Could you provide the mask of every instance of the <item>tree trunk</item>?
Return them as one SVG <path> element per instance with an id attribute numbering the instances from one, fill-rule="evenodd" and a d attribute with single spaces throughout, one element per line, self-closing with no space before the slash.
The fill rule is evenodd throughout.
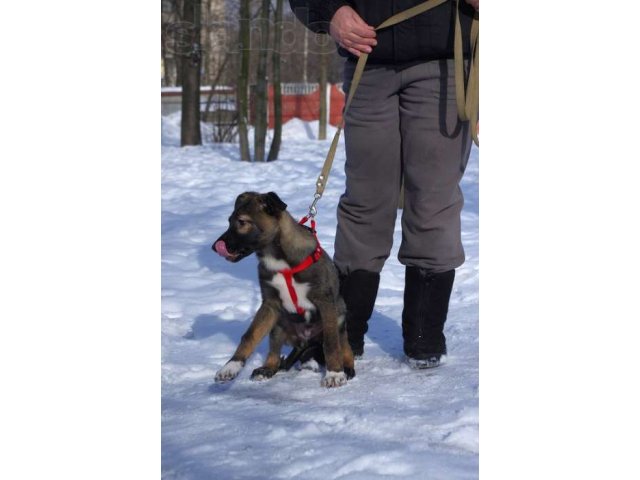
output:
<path id="1" fill-rule="evenodd" d="M 199 0 L 185 0 L 183 17 L 184 21 L 193 25 L 191 40 L 192 47 L 189 53 L 181 56 L 182 72 L 182 107 L 181 130 L 181 146 L 202 144 L 200 126 L 200 77 L 201 57 L 200 34 L 200 20 L 201 6 Z"/>
<path id="2" fill-rule="evenodd" d="M 251 161 L 248 136 L 248 91 L 250 48 L 250 0 L 240 0 L 239 20 L 240 24 L 239 26 L 240 64 L 237 86 L 236 97 L 238 120 L 238 130 L 240 153 L 240 159 L 243 161 Z"/>
<path id="3" fill-rule="evenodd" d="M 270 0 L 262 0 L 260 15 L 260 43 L 258 55 L 258 62 L 256 74 L 255 105 L 255 125 L 254 148 L 254 155 L 255 161 L 265 161 L 265 149 L 267 126 L 268 84 L 267 74 L 268 52 L 269 22 L 269 14 Z"/>
<path id="4" fill-rule="evenodd" d="M 327 137 L 327 121 L 328 117 L 327 106 L 327 80 L 328 58 L 328 53 L 323 41 L 320 52 L 319 71 L 320 106 L 319 119 L 319 125 L 318 140 L 325 140 Z"/>
<path id="5" fill-rule="evenodd" d="M 224 61 L 229 52 L 224 49 L 226 43 L 226 31 L 222 24 L 222 22 L 225 17 L 225 0 L 206 0 L 203 3 L 203 22 L 204 30 L 202 35 L 204 44 L 203 53 L 203 61 L 204 79 L 209 84 L 218 74 Z"/>
<path id="6" fill-rule="evenodd" d="M 210 30 L 207 26 L 209 18 L 209 12 L 211 5 L 211 0 L 205 0 L 201 1 L 201 13 L 204 23 L 205 28 L 204 28 L 201 36 L 203 56 L 202 57 L 202 78 L 205 85 L 211 83 L 212 73 L 213 68 L 211 51 L 212 49 L 212 44 L 210 34 Z"/>
<path id="7" fill-rule="evenodd" d="M 177 47 L 176 31 L 175 26 L 180 21 L 182 13 L 182 5 L 175 0 L 170 0 L 162 3 L 162 32 L 161 36 L 162 48 L 162 55 L 164 71 L 164 86 L 176 86 L 181 84 L 178 81 L 180 74 L 181 64 Z"/>
<path id="8" fill-rule="evenodd" d="M 274 21 L 275 26 L 274 37 L 274 49 L 272 55 L 272 64 L 274 97 L 274 134 L 267 161 L 272 161 L 278 158 L 281 143 L 282 129 L 282 99 L 281 76 L 281 50 L 283 10 L 283 0 L 277 0 Z"/>
<path id="9" fill-rule="evenodd" d="M 304 30 L 303 51 L 303 83 L 308 83 L 307 71 L 308 59 L 308 30 L 305 26 Z"/>

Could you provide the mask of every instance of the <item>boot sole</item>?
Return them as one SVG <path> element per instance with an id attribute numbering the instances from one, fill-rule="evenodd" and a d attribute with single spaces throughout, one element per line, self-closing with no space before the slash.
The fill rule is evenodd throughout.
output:
<path id="1" fill-rule="evenodd" d="M 433 357 L 426 359 L 415 359 L 407 356 L 407 362 L 410 368 L 419 370 L 426 369 L 435 368 L 442 365 L 446 363 L 446 355 L 441 355 L 440 358 Z"/>

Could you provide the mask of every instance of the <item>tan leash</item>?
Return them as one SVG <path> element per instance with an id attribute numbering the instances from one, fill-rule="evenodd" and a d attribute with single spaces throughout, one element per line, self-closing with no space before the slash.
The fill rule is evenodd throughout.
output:
<path id="1" fill-rule="evenodd" d="M 454 45 L 455 78 L 456 88 L 456 99 L 459 118 L 464 121 L 469 120 L 474 142 L 479 145 L 477 133 L 478 109 L 478 83 L 479 24 L 477 11 L 474 17 L 471 33 L 472 59 L 469 74 L 469 78 L 466 89 L 464 83 L 464 69 L 462 43 L 462 36 L 459 17 L 459 0 L 456 0 L 456 17 Z M 368 53 L 362 53 L 358 60 L 353 76 L 348 96 L 344 107 L 342 119 L 337 129 L 328 152 L 321 172 L 316 182 L 316 190 L 313 201 L 309 208 L 308 217 L 313 218 L 317 213 L 316 205 L 323 194 L 332 166 L 342 129 L 344 128 L 345 118 L 363 73 L 368 57 Z M 375 27 L 376 31 L 399 23 L 436 7 L 449 0 L 428 0 L 423 3 L 394 15 Z"/>
<path id="2" fill-rule="evenodd" d="M 464 66 L 462 36 L 459 14 L 459 0 L 456 0 L 456 7 L 457 11 L 455 23 L 454 42 L 455 81 L 457 109 L 460 120 L 470 122 L 471 135 L 474 142 L 479 146 L 478 131 L 479 105 L 479 16 L 476 10 L 472 23 L 470 35 L 471 53 L 468 81 L 465 90 L 464 79 Z"/>

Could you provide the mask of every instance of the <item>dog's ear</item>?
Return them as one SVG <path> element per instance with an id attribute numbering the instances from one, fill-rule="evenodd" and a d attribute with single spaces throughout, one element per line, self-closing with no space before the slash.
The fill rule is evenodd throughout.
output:
<path id="1" fill-rule="evenodd" d="M 277 216 L 282 211 L 286 210 L 287 206 L 278 196 L 275 192 L 269 192 L 263 196 L 264 203 L 265 207 L 265 213 L 273 216 Z"/>

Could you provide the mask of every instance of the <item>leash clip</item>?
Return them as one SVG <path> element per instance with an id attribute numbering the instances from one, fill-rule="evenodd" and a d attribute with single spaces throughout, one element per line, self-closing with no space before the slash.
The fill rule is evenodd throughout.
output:
<path id="1" fill-rule="evenodd" d="M 314 199 L 312 203 L 309 208 L 308 218 L 314 218 L 317 214 L 317 210 L 316 205 L 320 198 L 321 198 L 321 194 L 317 193 L 315 194 L 314 195 Z"/>

